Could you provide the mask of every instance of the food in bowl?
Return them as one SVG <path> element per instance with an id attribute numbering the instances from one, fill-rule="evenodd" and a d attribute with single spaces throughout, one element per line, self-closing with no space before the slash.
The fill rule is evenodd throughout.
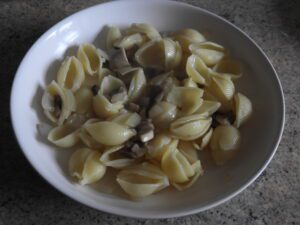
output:
<path id="1" fill-rule="evenodd" d="M 69 162 L 70 175 L 83 185 L 100 181 L 108 169 L 119 170 L 115 180 L 130 197 L 139 198 L 148 196 L 172 185 L 180 191 L 190 187 L 204 172 L 197 151 L 210 151 L 212 157 L 217 165 L 223 165 L 234 156 L 239 148 L 240 138 L 239 127 L 247 121 L 253 111 L 251 101 L 243 94 L 236 91 L 234 81 L 242 76 L 242 65 L 230 56 L 229 51 L 219 44 L 209 41 L 199 31 L 192 29 L 184 29 L 171 33 L 160 33 L 150 24 L 133 24 L 122 32 L 119 28 L 112 26 L 108 28 L 106 39 L 106 52 L 91 44 L 85 43 L 80 45 L 76 56 L 67 57 L 62 63 L 57 73 L 57 78 L 48 85 L 42 98 L 42 106 L 45 114 L 53 126 L 47 135 L 48 141 L 62 148 L 75 148 Z"/>

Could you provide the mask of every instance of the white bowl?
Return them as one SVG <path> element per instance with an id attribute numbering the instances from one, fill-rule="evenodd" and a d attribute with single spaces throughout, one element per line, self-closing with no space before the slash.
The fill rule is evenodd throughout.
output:
<path id="1" fill-rule="evenodd" d="M 270 161 L 275 152 L 280 140 L 284 125 L 284 101 L 282 89 L 277 75 L 267 57 L 259 47 L 243 32 L 227 21 L 205 10 L 177 2 L 165 1 L 158 1 L 135 0 L 131 1 L 117 1 L 99 5 L 83 10 L 65 19 L 54 26 L 38 39 L 25 56 L 16 74 L 11 95 L 11 114 L 13 125 L 17 139 L 26 157 L 36 170 L 53 186 L 68 196 L 86 205 L 103 211 L 130 217 L 149 218 L 165 218 L 182 216 L 199 212 L 213 207 L 222 203 L 236 195 L 252 183 L 265 168 Z M 101 29 L 108 24 L 113 24 L 119 26 L 126 26 L 134 22 L 145 22 L 153 25 L 161 31 L 173 31 L 180 28 L 191 27 L 206 33 L 210 39 L 224 45 L 233 55 L 245 64 L 245 75 L 237 82 L 237 89 L 248 96 L 253 101 L 254 113 L 249 122 L 241 128 L 242 138 L 241 150 L 236 158 L 223 167 L 210 166 L 204 159 L 203 163 L 206 168 L 205 175 L 201 177 L 195 185 L 189 189 L 182 192 L 167 190 L 137 202 L 130 201 L 125 198 L 111 194 L 97 191 L 100 187 L 81 186 L 71 183 L 66 171 L 67 158 L 70 154 L 69 150 L 58 150 L 39 137 L 36 127 L 37 124 L 45 121 L 40 104 L 42 89 L 54 78 L 60 62 L 67 55 L 74 54 L 74 47 L 83 42 L 92 42 L 101 47 Z"/>

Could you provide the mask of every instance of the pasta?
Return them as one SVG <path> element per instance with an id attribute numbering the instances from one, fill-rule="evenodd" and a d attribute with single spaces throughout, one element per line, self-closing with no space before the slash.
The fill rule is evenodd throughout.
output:
<path id="1" fill-rule="evenodd" d="M 226 47 L 209 40 L 197 30 L 189 28 L 170 33 L 161 33 L 150 24 L 134 23 L 124 30 L 114 26 L 108 26 L 105 42 L 106 52 L 92 44 L 84 43 L 79 46 L 76 56 L 66 57 L 57 72 L 57 77 L 45 89 L 41 103 L 43 111 L 51 123 L 44 131 L 49 142 L 58 147 L 75 149 L 69 160 L 69 172 L 76 182 L 83 185 L 104 181 L 103 176 L 113 170 L 117 170 L 115 181 L 127 195 L 133 198 L 142 198 L 154 194 L 171 185 L 179 191 L 183 191 L 196 183 L 204 173 L 200 151 L 208 151 L 217 167 L 230 162 L 239 151 L 241 140 L 240 128 L 248 121 L 253 111 L 251 100 L 245 95 L 240 93 L 234 82 L 243 76 L 243 68 L 241 63 L 232 57 Z"/>

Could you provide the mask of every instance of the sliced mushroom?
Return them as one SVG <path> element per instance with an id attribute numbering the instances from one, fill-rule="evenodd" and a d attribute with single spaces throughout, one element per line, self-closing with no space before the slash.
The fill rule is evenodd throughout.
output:
<path id="1" fill-rule="evenodd" d="M 210 125 L 214 128 L 215 128 L 220 125 L 229 125 L 233 124 L 235 117 L 234 119 L 234 115 L 233 112 L 229 111 L 230 112 L 224 113 L 217 112 L 212 115 L 212 120 L 213 118 L 212 125 Z"/>
<path id="2" fill-rule="evenodd" d="M 136 159 L 141 157 L 144 156 L 148 149 L 146 148 L 142 142 L 138 141 L 129 141 L 120 151 L 122 154 L 129 158 L 131 158 Z"/>
<path id="3" fill-rule="evenodd" d="M 140 106 L 139 105 L 132 102 L 131 102 L 125 105 L 125 107 L 126 109 L 132 112 L 139 112 L 140 110 Z"/>
<path id="4" fill-rule="evenodd" d="M 151 120 L 152 119 L 146 119 L 141 122 L 137 128 L 137 133 L 139 137 L 140 141 L 144 143 L 149 141 L 154 138 L 154 126 Z"/>
<path id="5" fill-rule="evenodd" d="M 111 57 L 110 64 L 111 69 L 116 70 L 117 70 L 124 67 L 129 67 L 130 65 L 130 64 L 127 58 L 126 53 L 124 48 L 119 48 L 121 49 L 116 49 L 114 53 L 113 53 Z"/>

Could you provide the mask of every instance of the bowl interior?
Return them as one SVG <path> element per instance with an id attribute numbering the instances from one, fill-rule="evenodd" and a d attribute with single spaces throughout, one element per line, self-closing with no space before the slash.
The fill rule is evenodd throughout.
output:
<path id="1" fill-rule="evenodd" d="M 197 8 L 175 2 L 163 1 L 118 1 L 106 4 L 98 5 L 75 14 L 54 26 L 37 41 L 25 57 L 16 75 L 12 91 L 11 106 L 12 119 L 17 139 L 27 158 L 42 176 L 58 189 L 73 198 L 92 207 L 109 212 L 128 216 L 154 218 L 179 216 L 197 212 L 211 207 L 222 202 L 236 194 L 254 180 L 271 158 L 277 146 L 282 131 L 284 112 L 284 106 L 280 84 L 272 67 L 264 55 L 255 44 L 234 26 L 210 13 Z M 254 111 L 253 116 L 247 124 L 241 128 L 242 142 L 241 149 L 236 158 L 226 165 L 221 167 L 212 166 L 210 157 L 205 153 L 201 155 L 205 173 L 190 189 L 180 192 L 170 189 L 154 195 L 141 201 L 133 202 L 120 195 L 115 195 L 110 192 L 119 192 L 118 187 L 109 185 L 111 177 L 107 175 L 104 180 L 97 185 L 83 187 L 72 183 L 67 173 L 68 158 L 72 150 L 57 149 L 39 136 L 35 125 L 47 121 L 43 114 L 40 104 L 44 87 L 56 76 L 56 72 L 64 56 L 75 54 L 78 44 L 85 42 L 90 42 L 103 48 L 104 33 L 103 28 L 108 24 L 124 27 L 134 22 L 148 22 L 161 31 L 172 31 L 188 27 L 196 29 L 204 33 L 210 39 L 225 46 L 233 56 L 244 64 L 245 70 L 244 76 L 236 82 L 237 90 L 247 95 L 252 100 Z"/>

